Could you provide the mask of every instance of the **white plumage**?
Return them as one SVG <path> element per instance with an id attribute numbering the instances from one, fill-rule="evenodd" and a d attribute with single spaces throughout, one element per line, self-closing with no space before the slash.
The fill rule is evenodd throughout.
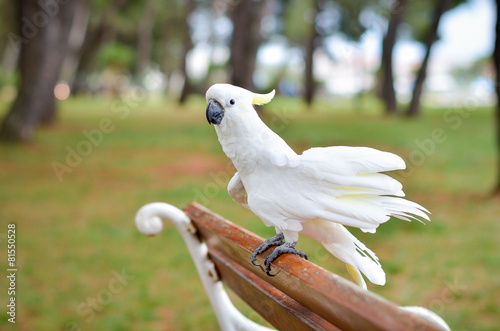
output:
<path id="1" fill-rule="evenodd" d="M 220 142 L 225 153 L 232 161 L 238 171 L 228 184 L 228 192 L 237 203 L 252 210 L 268 226 L 274 226 L 278 234 L 282 233 L 286 242 L 296 244 L 300 232 L 321 242 L 327 250 L 345 263 L 354 279 L 362 286 L 366 288 L 361 272 L 374 284 L 385 285 L 385 275 L 375 254 L 351 234 L 344 226 L 352 226 L 373 234 L 379 225 L 389 220 L 391 216 L 407 221 L 414 220 L 429 220 L 426 209 L 416 203 L 403 199 L 402 185 L 396 180 L 380 172 L 404 169 L 406 164 L 398 155 L 365 147 L 334 147 L 312 148 L 298 155 L 276 134 L 261 121 L 251 104 L 265 104 L 273 98 L 274 91 L 267 95 L 259 95 L 238 87 L 226 84 L 215 84 L 207 92 L 207 120 L 214 125 Z"/>

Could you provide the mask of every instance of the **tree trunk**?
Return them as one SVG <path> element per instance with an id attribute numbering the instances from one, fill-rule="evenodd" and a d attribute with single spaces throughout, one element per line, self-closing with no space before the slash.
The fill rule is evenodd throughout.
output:
<path id="1" fill-rule="evenodd" d="M 233 24 L 233 33 L 230 47 L 231 55 L 230 63 L 232 68 L 232 77 L 231 75 L 232 84 L 248 89 L 254 90 L 253 75 L 255 68 L 257 51 L 262 41 L 260 29 L 260 25 L 264 10 L 267 0 L 253 1 L 247 1 L 239 1 L 232 11 L 231 16 Z"/>
<path id="2" fill-rule="evenodd" d="M 8 2 L 4 2 L 0 2 L 0 12 L 1 10 L 0 18 L 2 21 L 2 29 L 0 29 L 0 73 L 4 78 L 13 75 L 17 67 L 20 48 L 12 45 L 10 36 L 14 35 L 15 31 L 19 36 L 19 32 L 12 30 L 16 27 L 19 8 L 19 1 Z"/>
<path id="3" fill-rule="evenodd" d="M 20 0 L 19 21 L 21 34 L 16 37 L 21 48 L 19 61 L 21 78 L 17 96 L 2 124 L 0 131 L 0 139 L 8 141 L 21 141 L 26 142 L 32 140 L 36 128 L 42 123 L 52 123 L 55 118 L 55 105 L 54 88 L 59 76 L 60 69 L 64 59 L 68 38 L 77 2 L 80 0 L 67 1 L 62 4 L 55 2 L 37 2 L 29 0 Z"/>
<path id="4" fill-rule="evenodd" d="M 313 61 L 314 53 L 319 35 L 316 29 L 315 19 L 314 19 L 309 28 L 310 29 L 308 35 L 306 39 L 305 48 L 305 81 L 304 88 L 305 86 L 304 100 L 309 107 L 312 104 L 315 92 L 315 87 L 313 68 Z M 318 5 L 318 1 L 314 1 L 314 13 L 313 18 L 317 17 L 316 16 L 319 10 Z"/>
<path id="5" fill-rule="evenodd" d="M 69 33 L 66 56 L 61 69 L 60 79 L 65 81 L 70 84 L 74 81 L 80 58 L 80 52 L 82 48 L 89 22 L 90 12 L 90 4 L 86 1 L 80 1 L 77 6 L 70 33 Z"/>
<path id="6" fill-rule="evenodd" d="M 82 47 L 79 52 L 78 58 L 79 58 L 75 76 L 71 86 L 72 94 L 76 95 L 80 93 L 85 89 L 87 85 L 86 81 L 89 74 L 91 73 L 95 66 L 98 52 L 105 43 L 114 39 L 115 35 L 115 29 L 112 23 L 112 21 L 117 12 L 127 4 L 129 0 L 113 0 L 102 14 L 96 26 L 94 27 L 87 27 Z"/>
<path id="7" fill-rule="evenodd" d="M 189 16 L 195 8 L 194 0 L 187 0 L 184 5 L 185 6 L 184 10 L 183 43 L 183 53 L 181 59 L 181 71 L 184 77 L 184 82 L 183 86 L 179 100 L 179 104 L 183 104 L 186 102 L 187 98 L 193 91 L 193 86 L 191 82 L 190 78 L 187 73 L 187 56 L 189 52 L 193 49 L 193 44 L 191 38 L 191 30 L 188 21 Z"/>
<path id="8" fill-rule="evenodd" d="M 495 31 L 496 33 L 495 46 L 493 54 L 493 59 L 495 67 L 496 77 L 496 85 L 495 83 L 497 97 L 496 116 L 497 143 L 497 147 L 499 152 L 497 167 L 497 181 L 496 186 L 494 192 L 496 195 L 500 195 L 500 0 L 496 0 L 497 10 L 497 19 Z"/>
<path id="9" fill-rule="evenodd" d="M 420 112 L 420 100 L 423 88 L 423 84 L 425 80 L 427 72 L 428 63 L 430 58 L 431 49 L 434 43 L 438 38 L 438 29 L 441 18 L 443 14 L 448 8 L 449 4 L 449 0 L 436 0 L 435 4 L 434 15 L 433 21 L 426 39 L 425 42 L 426 49 L 426 53 L 419 70 L 415 81 L 412 96 L 411 102 L 407 114 L 409 116 L 417 116 Z"/>
<path id="10" fill-rule="evenodd" d="M 382 83 L 381 96 L 386 106 L 386 113 L 391 114 L 396 113 L 396 96 L 394 88 L 393 65 L 393 49 L 396 42 L 397 30 L 402 21 L 408 0 L 400 0 L 395 2 L 394 6 L 391 9 L 391 15 L 387 32 L 383 39 L 382 52 L 382 59 L 381 63 L 382 71 L 381 85 Z"/>
<path id="11" fill-rule="evenodd" d="M 97 27 L 87 29 L 83 44 L 80 50 L 78 63 L 75 76 L 71 84 L 71 88 L 73 95 L 77 95 L 86 89 L 86 81 L 88 76 L 95 66 L 98 52 L 102 45 L 106 42 L 113 39 L 114 33 L 114 29 L 108 23 L 107 17 L 99 23 Z"/>
<path id="12" fill-rule="evenodd" d="M 153 29 L 157 16 L 160 4 L 161 4 L 159 0 L 148 0 L 146 4 L 142 15 L 138 25 L 137 36 L 137 45 L 135 75 L 139 78 L 143 76 L 145 70 L 151 62 L 151 57 L 153 42 Z"/>

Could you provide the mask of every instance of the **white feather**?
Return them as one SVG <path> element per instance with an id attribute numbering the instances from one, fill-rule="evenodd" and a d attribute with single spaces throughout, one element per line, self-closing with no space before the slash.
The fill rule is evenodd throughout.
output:
<path id="1" fill-rule="evenodd" d="M 284 141 L 261 121 L 251 104 L 253 98 L 251 92 L 226 84 L 216 84 L 207 91 L 206 100 L 216 99 L 224 108 L 224 116 L 220 124 L 215 126 L 218 137 L 224 151 L 236 167 L 237 172 L 228 185 L 229 194 L 238 203 L 252 210 L 266 225 L 276 227 L 277 233 L 283 233 L 286 241 L 297 241 L 299 231 L 320 241 L 334 255 L 349 265 L 363 273 L 371 282 L 381 285 L 385 283 L 385 275 L 375 254 L 348 232 L 342 225 L 360 228 L 365 232 L 374 233 L 379 225 L 389 220 L 391 216 L 407 221 L 416 220 L 429 222 L 428 211 L 419 204 L 403 199 L 402 184 L 381 172 L 405 169 L 405 163 L 398 155 L 365 147 L 331 147 L 311 148 L 298 156 Z"/>
<path id="2" fill-rule="evenodd" d="M 246 191 L 240 178 L 238 172 L 236 172 L 234 176 L 231 179 L 228 185 L 228 192 L 235 202 L 236 202 L 240 205 L 246 208 L 249 208 L 248 203 L 248 199 Z"/>
<path id="3" fill-rule="evenodd" d="M 326 249 L 340 260 L 356 268 L 367 277 L 370 282 L 379 285 L 385 285 L 385 274 L 375 254 L 349 232 L 346 228 L 341 225 L 321 220 L 313 220 L 305 224 L 302 233 L 323 243 Z"/>
<path id="4" fill-rule="evenodd" d="M 394 154 L 377 150 L 372 148 L 364 147 L 331 146 L 333 147 L 321 147 L 312 148 L 303 152 L 302 156 L 304 161 L 311 161 L 330 170 L 334 169 L 333 173 L 347 176 L 364 173 L 372 173 L 405 169 L 405 163 L 400 157 Z"/>

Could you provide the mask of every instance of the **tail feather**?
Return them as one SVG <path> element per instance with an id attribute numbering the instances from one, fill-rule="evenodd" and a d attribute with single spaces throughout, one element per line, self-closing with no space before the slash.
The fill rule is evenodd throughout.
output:
<path id="1" fill-rule="evenodd" d="M 385 273 L 380 264 L 376 255 L 361 242 L 356 238 L 342 225 L 323 220 L 315 220 L 303 223 L 303 229 L 302 233 L 321 242 L 328 251 L 340 260 L 349 265 L 348 270 L 351 275 L 358 284 L 364 288 L 366 288 L 364 281 L 359 279 L 361 277 L 360 273 L 366 276 L 369 281 L 378 285 L 385 285 Z"/>
<path id="2" fill-rule="evenodd" d="M 347 270 L 353 279 L 358 285 L 364 289 L 367 289 L 367 286 L 365 281 L 359 269 L 347 263 L 345 263 Z"/>

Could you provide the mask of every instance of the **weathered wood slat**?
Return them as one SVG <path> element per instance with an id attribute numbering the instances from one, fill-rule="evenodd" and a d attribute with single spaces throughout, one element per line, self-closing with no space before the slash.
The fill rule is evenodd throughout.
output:
<path id="1" fill-rule="evenodd" d="M 297 256 L 289 254 L 282 255 L 273 264 L 272 273 L 278 273 L 275 277 L 268 277 L 261 268 L 253 266 L 250 262 L 250 254 L 263 242 L 262 238 L 236 225 L 196 203 L 192 203 L 183 210 L 192 220 L 206 243 L 224 282 L 253 307 L 264 318 L 274 325 L 276 318 L 268 316 L 250 302 L 252 297 L 245 299 L 247 282 L 250 281 L 251 286 L 263 289 L 260 294 L 250 293 L 262 300 L 262 294 L 274 299 L 273 294 L 281 298 L 282 293 L 318 316 L 341 330 L 439 330 L 426 320 L 401 309 L 396 305 L 373 293 L 363 290 L 353 283 Z M 290 308 L 297 307 L 289 302 L 292 306 L 283 305 L 298 315 L 306 310 L 301 309 L 295 310 Z M 258 262 L 262 264 L 272 249 L 258 257 Z M 328 329 L 317 325 L 316 330 Z M 276 308 L 277 315 L 281 308 Z M 276 289 L 271 290 L 268 285 Z"/>
<path id="2" fill-rule="evenodd" d="M 332 325 L 321 317 L 300 304 L 288 296 L 232 260 L 223 253 L 214 248 L 210 252 L 210 256 L 213 261 L 225 284 L 230 288 L 251 307 L 262 316 L 270 323 L 279 330 L 288 330 L 305 331 L 320 330 L 341 331 Z"/>

